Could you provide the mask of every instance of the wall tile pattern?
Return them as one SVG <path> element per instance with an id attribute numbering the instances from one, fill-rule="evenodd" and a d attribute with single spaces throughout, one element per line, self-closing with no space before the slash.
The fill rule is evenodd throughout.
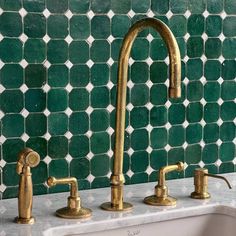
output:
<path id="1" fill-rule="evenodd" d="M 236 170 L 235 146 L 236 84 L 236 7 L 235 0 L 102 0 L 0 0 L 0 112 L 1 124 L 0 192 L 3 199 L 17 196 L 18 177 L 15 172 L 17 153 L 26 146 L 32 148 L 41 155 L 40 165 L 32 170 L 35 194 L 40 194 L 69 190 L 64 185 L 49 189 L 43 184 L 50 174 L 57 177 L 74 176 L 79 180 L 80 189 L 94 188 L 109 186 L 109 177 L 111 172 L 114 141 L 115 107 L 117 61 L 122 40 L 129 27 L 137 20 L 146 17 L 153 17 L 161 19 L 170 27 L 176 37 L 180 48 L 182 61 L 182 98 L 177 100 L 169 100 L 167 94 L 169 61 L 166 48 L 158 34 L 151 29 L 146 30 L 139 35 L 135 42 L 131 53 L 127 99 L 127 107 L 124 162 L 124 171 L 127 184 L 156 181 L 157 171 L 161 166 L 181 161 L 185 162 L 185 171 L 181 173 L 170 173 L 168 178 L 190 177 L 197 166 L 208 168 L 211 173 L 232 172 Z"/>

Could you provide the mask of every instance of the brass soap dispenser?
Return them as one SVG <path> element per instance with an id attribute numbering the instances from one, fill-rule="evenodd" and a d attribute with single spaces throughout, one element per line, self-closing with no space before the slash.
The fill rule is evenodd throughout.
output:
<path id="1" fill-rule="evenodd" d="M 16 169 L 16 171 L 20 176 L 18 195 L 18 206 L 19 216 L 15 218 L 16 223 L 23 224 L 32 224 L 36 221 L 32 215 L 33 192 L 32 176 L 30 168 L 38 165 L 40 161 L 40 157 L 38 153 L 29 148 L 24 148 L 19 154 Z"/>

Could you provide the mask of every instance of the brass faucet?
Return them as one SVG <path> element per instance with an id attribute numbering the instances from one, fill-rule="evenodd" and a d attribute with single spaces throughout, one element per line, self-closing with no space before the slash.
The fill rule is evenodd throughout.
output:
<path id="1" fill-rule="evenodd" d="M 196 168 L 194 172 L 194 179 L 195 191 L 191 193 L 191 198 L 198 199 L 206 199 L 210 198 L 210 194 L 208 192 L 208 177 L 211 177 L 221 179 L 225 181 L 229 188 L 230 189 L 232 189 L 231 185 L 225 177 L 212 174 L 210 174 L 208 173 L 208 169 L 204 168 Z"/>
<path id="2" fill-rule="evenodd" d="M 77 179 L 73 177 L 70 177 L 57 179 L 54 177 L 49 177 L 47 181 L 48 186 L 50 187 L 54 186 L 58 184 L 71 184 L 70 195 L 68 198 L 68 202 L 67 207 L 61 208 L 56 211 L 56 215 L 63 218 L 72 219 L 83 219 L 88 218 L 92 215 L 92 211 L 90 209 L 81 207 L 81 202 L 80 197 L 78 193 L 78 186 Z"/>
<path id="3" fill-rule="evenodd" d="M 172 171 L 183 171 L 184 169 L 184 164 L 181 162 L 179 162 L 175 164 L 177 165 L 171 165 L 163 167 L 159 170 L 159 178 L 158 183 L 155 188 L 155 195 L 153 195 L 149 196 L 144 199 L 144 203 L 151 205 L 158 206 L 172 206 L 176 205 L 176 199 L 168 195 L 168 187 L 166 186 L 165 179 L 165 174 Z"/>
<path id="4" fill-rule="evenodd" d="M 174 36 L 170 30 L 162 21 L 152 18 L 147 18 L 136 22 L 129 30 L 124 39 L 121 49 L 119 58 L 118 71 L 117 96 L 116 113 L 115 143 L 114 156 L 114 160 L 113 171 L 111 177 L 111 202 L 103 203 L 101 206 L 102 209 L 112 211 L 124 211 L 132 209 L 132 204 L 123 202 L 123 187 L 124 183 L 123 166 L 124 135 L 125 127 L 125 120 L 126 98 L 127 81 L 128 73 L 128 62 L 131 50 L 133 43 L 139 32 L 143 30 L 148 27 L 152 27 L 158 32 L 160 33 L 166 44 L 168 49 L 170 61 L 170 79 L 169 96 L 172 98 L 177 98 L 181 96 L 181 62 L 179 49 L 178 45 Z"/>
<path id="5" fill-rule="evenodd" d="M 15 218 L 16 223 L 23 224 L 32 224 L 36 221 L 32 215 L 33 193 L 33 188 L 30 168 L 38 165 L 40 161 L 40 157 L 38 153 L 28 148 L 26 148 L 20 152 L 18 156 L 18 159 L 16 169 L 17 172 L 20 176 L 19 186 L 18 199 L 18 208 L 19 216 Z"/>

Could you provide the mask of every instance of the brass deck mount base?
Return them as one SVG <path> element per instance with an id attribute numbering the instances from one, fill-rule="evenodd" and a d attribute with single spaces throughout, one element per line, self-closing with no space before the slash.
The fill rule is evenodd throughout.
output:
<path id="1" fill-rule="evenodd" d="M 123 207 L 121 208 L 117 207 L 119 206 L 115 206 L 110 202 L 105 202 L 107 203 L 103 203 L 100 207 L 104 210 L 109 211 L 129 211 L 133 209 L 133 205 L 129 203 L 125 202 L 123 202 Z"/>
<path id="2" fill-rule="evenodd" d="M 208 199 L 212 196 L 207 192 L 199 193 L 197 192 L 192 192 L 191 194 L 191 198 L 196 199 Z"/>
<path id="3" fill-rule="evenodd" d="M 157 195 L 151 195 L 153 196 L 149 196 L 145 198 L 144 199 L 144 203 L 145 203 L 149 205 L 158 206 L 175 206 L 176 204 L 176 199 L 172 197 L 169 196 L 165 198 L 159 197 L 155 196 Z"/>
<path id="4" fill-rule="evenodd" d="M 15 222 L 19 224 L 34 224 L 35 222 L 35 218 L 34 217 L 26 218 L 16 217 L 14 221 Z"/>
<path id="5" fill-rule="evenodd" d="M 56 215 L 63 218 L 72 219 L 85 219 L 91 217 L 92 213 L 92 211 L 91 210 L 87 208 L 73 209 L 66 207 L 59 209 L 56 211 Z"/>

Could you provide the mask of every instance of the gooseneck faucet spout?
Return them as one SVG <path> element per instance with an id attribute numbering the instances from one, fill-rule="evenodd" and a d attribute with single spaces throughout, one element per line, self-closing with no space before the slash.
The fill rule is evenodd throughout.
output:
<path id="1" fill-rule="evenodd" d="M 128 67 L 128 63 L 132 46 L 139 32 L 149 27 L 153 28 L 160 33 L 166 44 L 168 49 L 170 62 L 170 77 L 169 96 L 172 98 L 176 98 L 181 96 L 181 62 L 179 49 L 178 45 L 174 36 L 170 30 L 162 21 L 152 18 L 146 18 L 136 22 L 131 28 L 130 28 L 123 41 L 119 57 L 118 72 L 117 93 L 116 116 L 115 141 L 114 157 L 114 161 L 113 170 L 111 177 L 111 202 L 103 203 L 100 207 L 105 210 L 116 211 L 123 211 L 132 209 L 132 204 L 123 202 L 123 187 L 124 183 L 123 166 L 124 135 L 125 127 L 126 94 L 127 87 Z"/>

